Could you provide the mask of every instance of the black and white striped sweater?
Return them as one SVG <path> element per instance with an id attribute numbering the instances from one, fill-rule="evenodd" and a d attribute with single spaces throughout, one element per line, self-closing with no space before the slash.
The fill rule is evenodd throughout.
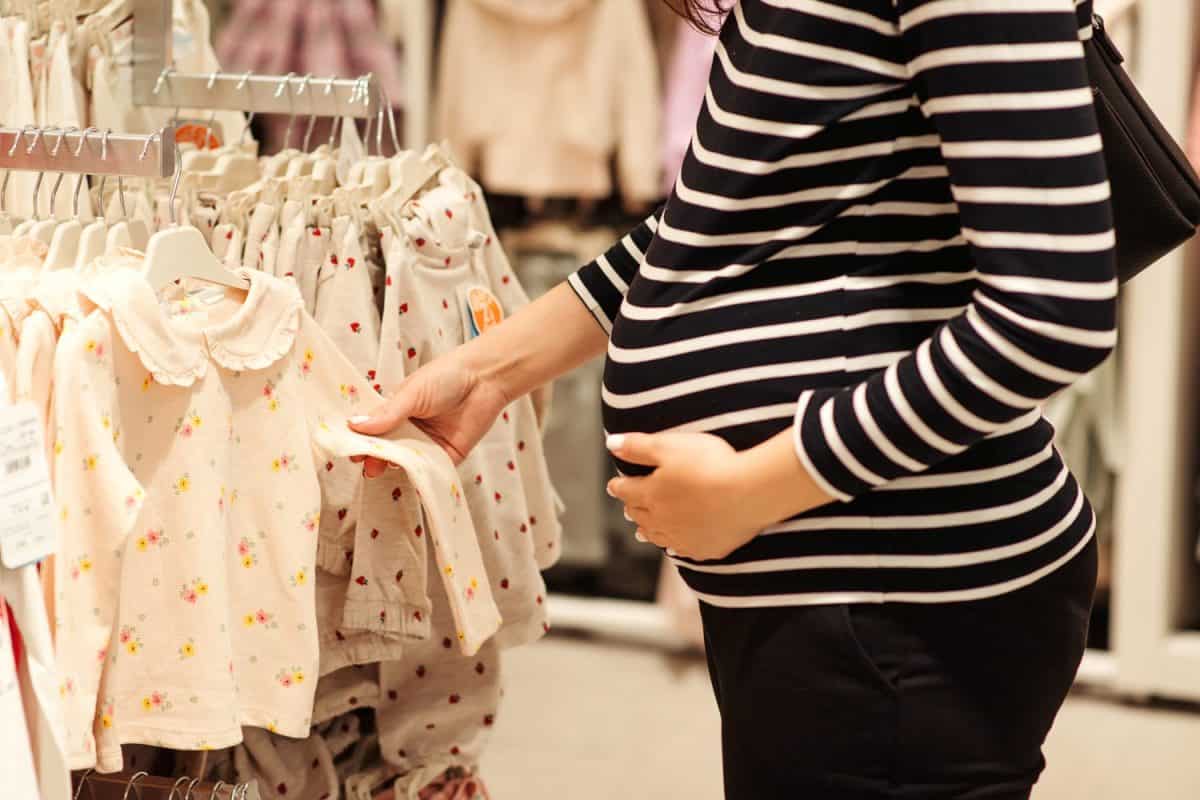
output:
<path id="1" fill-rule="evenodd" d="M 770 528 L 724 561 L 700 563 L 678 560 L 685 578 L 707 603 L 735 607 L 842 602 L 952 602 L 1002 594 L 1033 582 L 1080 551 L 1095 530 L 1092 510 L 1054 448 L 1040 403 L 1100 363 L 1115 345 L 1115 285 L 1109 188 L 1080 42 L 1090 33 L 1090 0 L 740 0 L 723 27 L 697 129 L 675 190 L 663 209 L 571 279 L 571 285 L 611 336 L 602 397 L 609 432 L 712 431 L 742 450 L 792 426 L 798 455 L 822 486 L 841 501 Z"/>

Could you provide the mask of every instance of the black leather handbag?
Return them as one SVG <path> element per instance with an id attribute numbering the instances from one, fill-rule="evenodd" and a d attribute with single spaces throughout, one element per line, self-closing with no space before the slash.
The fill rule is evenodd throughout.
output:
<path id="1" fill-rule="evenodd" d="M 1125 282 L 1192 237 L 1200 224 L 1200 181 L 1182 151 L 1143 98 L 1122 66 L 1123 56 L 1108 35 L 1100 16 L 1093 19 L 1093 37 L 1084 45 L 1110 182 L 1115 223 L 1118 281 Z"/>

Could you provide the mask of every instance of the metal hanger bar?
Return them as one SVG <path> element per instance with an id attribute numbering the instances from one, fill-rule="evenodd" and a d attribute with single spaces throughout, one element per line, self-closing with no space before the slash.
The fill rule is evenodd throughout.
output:
<path id="1" fill-rule="evenodd" d="M 310 78 L 308 88 L 297 96 L 303 77 L 294 77 L 223 73 L 209 74 L 169 72 L 163 79 L 158 93 L 154 94 L 153 87 L 161 74 L 161 69 L 155 76 L 149 92 L 142 94 L 140 82 L 135 82 L 135 99 L 140 105 L 172 108 L 229 110 L 265 114 L 294 114 L 306 116 L 369 118 L 379 113 L 379 96 L 375 78 L 333 80 L 331 91 L 325 91 L 331 85 L 328 79 Z M 287 90 L 278 91 L 286 80 Z"/>
<path id="2" fill-rule="evenodd" d="M 62 135 L 62 145 L 57 147 L 60 135 L 59 129 L 30 127 L 23 129 L 0 128 L 0 170 L 8 170 L 151 178 L 160 178 L 172 176 L 175 170 L 174 128 L 168 127 L 157 133 L 149 135 L 73 131 Z"/>
<path id="3" fill-rule="evenodd" d="M 186 796 L 193 800 L 262 800 L 257 783 L 252 781 L 244 790 L 240 784 L 224 783 L 219 789 L 216 781 L 196 782 L 188 795 L 186 790 L 190 782 L 183 782 L 171 798 L 172 787 L 180 785 L 180 779 L 148 776 L 136 781 L 133 789 L 126 794 L 132 775 L 126 774 L 102 775 L 91 773 L 85 777 L 76 779 L 76 785 L 79 789 L 79 800 L 176 800 Z"/>
<path id="4" fill-rule="evenodd" d="M 325 92 L 330 82 L 325 78 L 310 78 L 308 89 L 301 95 L 296 95 L 305 78 L 298 76 L 287 79 L 287 91 L 278 92 L 286 76 L 250 75 L 228 73 L 206 74 L 164 71 L 172 62 L 172 0 L 134 0 L 134 35 L 133 78 L 135 103 L 145 106 L 196 109 L 212 109 L 274 114 L 293 114 L 338 117 L 370 118 L 378 114 L 381 100 L 377 81 L 372 78 L 346 78 L 333 80 L 331 91 Z"/>

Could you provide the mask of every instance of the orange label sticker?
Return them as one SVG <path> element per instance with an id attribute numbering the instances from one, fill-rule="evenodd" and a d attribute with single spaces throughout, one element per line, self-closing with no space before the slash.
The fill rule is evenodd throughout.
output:
<path id="1" fill-rule="evenodd" d="M 180 125 L 176 130 L 176 142 L 180 144 L 188 143 L 193 144 L 199 149 L 217 149 L 221 147 L 221 143 L 213 129 L 207 126 L 193 123 L 186 123 Z"/>
<path id="2" fill-rule="evenodd" d="M 467 293 L 467 302 L 473 334 L 478 335 L 499 324 L 503 319 L 503 312 L 498 300 L 489 290 L 473 286 Z"/>

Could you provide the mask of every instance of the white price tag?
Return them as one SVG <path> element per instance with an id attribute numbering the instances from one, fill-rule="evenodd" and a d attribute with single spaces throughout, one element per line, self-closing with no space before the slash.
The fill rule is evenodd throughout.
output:
<path id="1" fill-rule="evenodd" d="M 28 402 L 0 407 L 0 560 L 6 567 L 17 568 L 43 559 L 55 551 L 56 531 L 53 521 L 53 504 L 50 479 L 45 456 L 42 425 L 34 406 Z"/>

